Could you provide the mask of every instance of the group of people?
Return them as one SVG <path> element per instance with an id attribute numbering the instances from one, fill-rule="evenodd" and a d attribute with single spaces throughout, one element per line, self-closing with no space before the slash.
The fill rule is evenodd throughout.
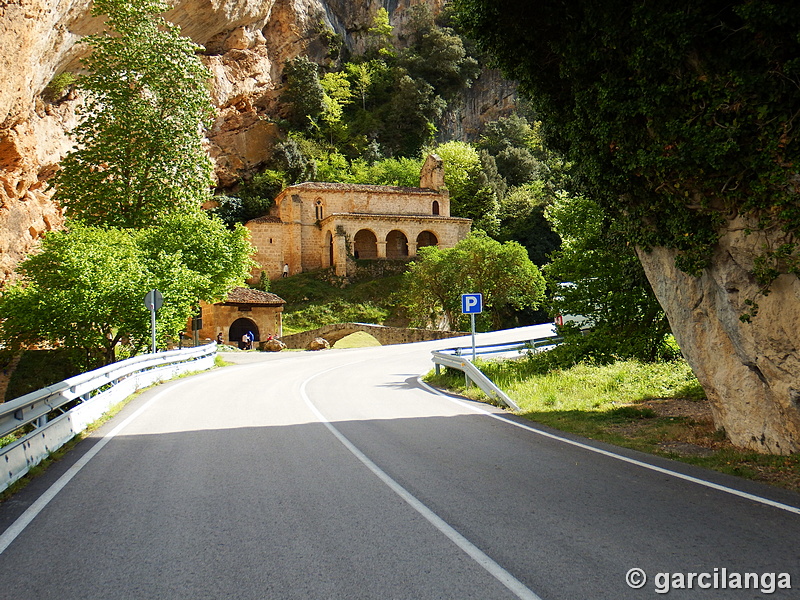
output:
<path id="1" fill-rule="evenodd" d="M 255 340 L 253 332 L 245 332 L 242 337 L 238 344 L 239 349 L 244 350 L 249 350 L 253 348 L 253 343 Z M 216 344 L 224 344 L 224 337 L 222 332 L 218 332 L 216 339 Z M 270 341 L 275 338 L 271 333 L 265 341 Z"/>

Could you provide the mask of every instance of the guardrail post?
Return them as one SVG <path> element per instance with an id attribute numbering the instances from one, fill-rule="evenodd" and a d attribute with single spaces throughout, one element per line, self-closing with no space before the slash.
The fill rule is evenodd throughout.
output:
<path id="1" fill-rule="evenodd" d="M 440 369 L 440 365 L 437 363 L 435 363 L 435 372 L 438 377 L 441 374 Z"/>

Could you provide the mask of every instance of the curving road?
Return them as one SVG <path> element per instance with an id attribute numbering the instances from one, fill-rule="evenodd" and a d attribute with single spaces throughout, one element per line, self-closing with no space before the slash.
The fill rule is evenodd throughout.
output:
<path id="1" fill-rule="evenodd" d="M 496 409 L 437 393 L 418 382 L 418 375 L 431 369 L 430 350 L 455 345 L 453 341 L 316 353 L 234 354 L 239 364 L 170 383 L 148 391 L 0 509 L 0 592 L 16 600 L 126 599 L 473 599 L 616 600 L 665 597 L 706 599 L 799 598 L 800 495 L 550 432 Z M 518 336 L 518 331 L 482 335 L 484 343 Z"/>

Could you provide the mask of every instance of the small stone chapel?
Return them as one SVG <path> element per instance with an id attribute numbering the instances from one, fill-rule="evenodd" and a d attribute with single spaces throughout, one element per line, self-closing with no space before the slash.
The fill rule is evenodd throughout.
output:
<path id="1" fill-rule="evenodd" d="M 419 247 L 433 245 L 448 249 L 469 234 L 471 219 L 451 217 L 449 195 L 444 183 L 444 171 L 442 159 L 432 154 L 427 157 L 422 169 L 419 188 L 310 182 L 289 186 L 281 192 L 267 215 L 250 221 L 245 225 L 251 233 L 251 241 L 257 251 L 254 258 L 258 265 L 251 271 L 255 280 L 264 272 L 271 280 L 280 277 L 286 264 L 290 275 L 316 269 L 333 267 L 337 276 L 347 276 L 347 255 L 359 259 L 409 259 L 415 257 Z"/>

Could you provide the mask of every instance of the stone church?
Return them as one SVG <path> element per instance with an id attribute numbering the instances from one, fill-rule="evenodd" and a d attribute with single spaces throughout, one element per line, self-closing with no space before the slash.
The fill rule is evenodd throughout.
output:
<path id="1" fill-rule="evenodd" d="M 451 217 L 449 195 L 444 183 L 443 161 L 436 155 L 430 155 L 422 167 L 419 188 L 310 182 L 287 187 L 279 194 L 268 215 L 246 222 L 256 251 L 254 258 L 259 265 L 253 269 L 254 280 L 263 272 L 271 279 L 280 278 L 286 264 L 290 274 L 323 268 L 333 267 L 336 275 L 347 276 L 347 255 L 360 259 L 411 259 L 420 247 L 433 245 L 445 248 L 451 247 L 470 233 L 471 219 Z"/>

